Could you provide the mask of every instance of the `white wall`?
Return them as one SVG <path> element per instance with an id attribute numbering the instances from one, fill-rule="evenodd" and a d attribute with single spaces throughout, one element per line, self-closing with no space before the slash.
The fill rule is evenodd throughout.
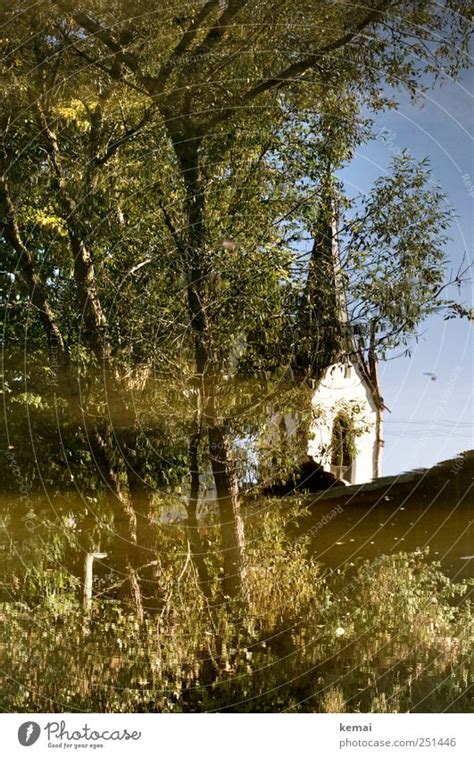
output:
<path id="1" fill-rule="evenodd" d="M 330 447 L 333 423 L 339 412 L 346 410 L 353 419 L 354 428 L 362 432 L 354 439 L 357 452 L 352 471 L 352 484 L 364 483 L 372 480 L 374 476 L 374 459 L 376 440 L 376 427 L 377 411 L 373 398 L 356 365 L 338 363 L 327 369 L 312 398 L 312 405 L 314 420 L 311 428 L 308 452 L 314 460 L 322 465 L 326 470 L 330 470 Z"/>

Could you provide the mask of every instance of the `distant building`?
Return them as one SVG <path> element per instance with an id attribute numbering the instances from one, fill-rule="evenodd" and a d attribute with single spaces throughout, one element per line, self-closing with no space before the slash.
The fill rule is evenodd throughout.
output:
<path id="1" fill-rule="evenodd" d="M 311 413 L 306 453 L 325 470 L 348 484 L 366 483 L 379 476 L 382 446 L 383 402 L 378 385 L 376 356 L 372 349 L 363 350 L 357 342 L 357 335 L 349 322 L 343 274 L 341 270 L 336 209 L 332 193 L 328 192 L 321 204 L 313 236 L 313 245 L 305 294 L 305 306 L 299 341 L 299 352 L 292 373 L 302 375 L 312 388 Z M 301 430 L 297 412 L 288 412 L 272 419 L 270 434 L 275 441 L 276 428 L 281 439 L 286 435 L 289 446 Z"/>
<path id="2" fill-rule="evenodd" d="M 382 444 L 382 414 L 383 410 L 379 396 L 366 373 L 365 367 L 352 357 L 345 362 L 336 363 L 327 368 L 322 378 L 316 387 L 312 399 L 312 411 L 313 419 L 310 429 L 308 444 L 308 454 L 326 470 L 332 473 L 337 478 L 351 484 L 365 483 L 379 476 Z"/>

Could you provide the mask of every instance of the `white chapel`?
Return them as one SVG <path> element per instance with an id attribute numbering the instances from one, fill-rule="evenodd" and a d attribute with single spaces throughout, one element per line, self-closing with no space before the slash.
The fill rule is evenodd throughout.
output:
<path id="1" fill-rule="evenodd" d="M 312 348 L 316 347 L 320 367 L 312 381 L 311 419 L 307 443 L 307 454 L 326 471 L 347 485 L 366 483 L 380 476 L 381 455 L 383 444 L 382 432 L 384 404 L 379 389 L 376 359 L 373 350 L 363 350 L 349 321 L 339 250 L 337 213 L 332 198 L 321 206 L 317 225 L 314 233 L 306 296 L 312 305 L 307 314 L 306 333 L 316 334 Z M 286 413 L 277 420 L 280 435 L 285 432 L 289 441 L 298 430 L 296 413 Z"/>

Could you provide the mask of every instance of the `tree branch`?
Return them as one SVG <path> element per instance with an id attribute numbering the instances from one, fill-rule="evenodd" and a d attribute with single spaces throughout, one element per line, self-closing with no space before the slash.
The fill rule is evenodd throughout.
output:
<path id="1" fill-rule="evenodd" d="M 49 303 L 45 287 L 43 283 L 35 270 L 32 254 L 24 242 L 20 231 L 15 209 L 11 198 L 7 179 L 4 173 L 0 177 L 0 208 L 2 212 L 0 220 L 0 228 L 6 241 L 18 254 L 18 268 L 20 275 L 20 279 L 27 291 L 32 305 L 38 311 L 38 316 L 46 334 L 53 364 L 58 368 L 67 365 L 68 361 L 67 347 L 60 329 L 56 322 L 54 313 Z"/>
<path id="2" fill-rule="evenodd" d="M 178 60 L 192 45 L 202 24 L 205 20 L 213 11 L 219 7 L 219 0 L 208 0 L 203 7 L 200 12 L 192 22 L 189 27 L 183 35 L 181 39 L 161 67 L 158 75 L 157 80 L 162 87 L 165 84 L 169 77 L 172 71 L 174 62 Z"/>
<path id="3" fill-rule="evenodd" d="M 360 33 L 378 19 L 381 14 L 390 6 L 397 4 L 390 0 L 383 0 L 378 6 L 371 11 L 350 31 L 338 39 L 328 44 L 305 58 L 290 65 L 274 76 L 263 80 L 240 97 L 235 99 L 234 103 L 213 118 L 207 126 L 212 126 L 224 121 L 231 115 L 234 109 L 242 107 L 250 103 L 260 95 L 268 91 L 298 78 L 311 68 L 320 67 L 320 61 L 326 55 L 342 48 L 353 41 Z"/>
<path id="4" fill-rule="evenodd" d="M 213 27 L 209 31 L 202 43 L 195 48 L 194 53 L 196 57 L 209 53 L 222 39 L 235 17 L 247 4 L 249 0 L 229 0 L 225 9 Z M 216 2 L 215 5 L 218 6 L 220 2 Z"/>
<path id="5" fill-rule="evenodd" d="M 262 82 L 258 85 L 247 92 L 242 98 L 243 102 L 248 102 L 254 99 L 260 94 L 284 82 L 294 79 L 304 73 L 310 68 L 314 67 L 323 56 L 342 48 L 351 42 L 366 28 L 376 21 L 381 13 L 392 4 L 392 0 L 385 0 L 363 18 L 352 30 L 333 42 L 321 48 L 315 53 L 308 56 L 304 59 L 291 65 L 282 71 L 276 76 Z"/>
<path id="6" fill-rule="evenodd" d="M 131 71 L 134 73 L 140 83 L 152 97 L 161 94 L 157 77 L 143 74 L 140 67 L 140 61 L 136 55 L 127 51 L 114 37 L 109 30 L 100 24 L 89 15 L 83 11 L 77 10 L 71 12 L 66 6 L 63 0 L 56 0 L 57 5 L 65 12 L 71 13 L 72 17 L 80 27 L 99 40 L 109 49 L 115 54 L 117 62 L 122 63 Z"/>
<path id="7" fill-rule="evenodd" d="M 152 105 L 146 109 L 140 121 L 134 126 L 128 129 L 117 139 L 115 141 L 108 144 L 104 153 L 96 158 L 96 164 L 99 166 L 104 166 L 109 159 L 114 155 L 119 148 L 121 146 L 141 131 L 141 130 L 149 121 L 155 110 L 155 106 L 153 102 Z"/>
<path id="8" fill-rule="evenodd" d="M 40 124 L 46 137 L 47 151 L 58 180 L 58 193 L 64 219 L 68 234 L 73 260 L 74 277 L 80 298 L 84 320 L 86 328 L 85 333 L 86 341 L 98 359 L 107 363 L 111 355 L 111 348 L 106 333 L 106 319 L 96 286 L 96 277 L 93 256 L 86 243 L 82 225 L 77 213 L 77 203 L 67 190 L 65 177 L 62 169 L 60 151 L 56 136 L 50 127 L 39 100 L 36 104 L 36 109 Z M 91 187 L 86 185 L 86 191 L 81 199 L 92 196 Z"/>

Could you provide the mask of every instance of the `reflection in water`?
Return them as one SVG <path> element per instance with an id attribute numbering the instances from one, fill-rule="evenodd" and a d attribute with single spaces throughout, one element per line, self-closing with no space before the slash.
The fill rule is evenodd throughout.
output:
<path id="1" fill-rule="evenodd" d="M 361 506 L 346 507 L 336 518 L 330 519 L 324 527 L 318 531 L 312 543 L 315 557 L 331 567 L 339 567 L 358 558 L 372 558 L 381 554 L 389 554 L 400 551 L 412 551 L 429 547 L 431 558 L 441 562 L 444 571 L 455 579 L 474 577 L 474 562 L 468 557 L 473 545 L 473 515 L 472 506 L 458 504 L 437 506 L 433 503 L 413 502 L 402 508 L 386 502 L 371 507 Z M 334 505 L 329 502 L 318 502 L 312 508 L 312 518 L 319 521 Z"/>

